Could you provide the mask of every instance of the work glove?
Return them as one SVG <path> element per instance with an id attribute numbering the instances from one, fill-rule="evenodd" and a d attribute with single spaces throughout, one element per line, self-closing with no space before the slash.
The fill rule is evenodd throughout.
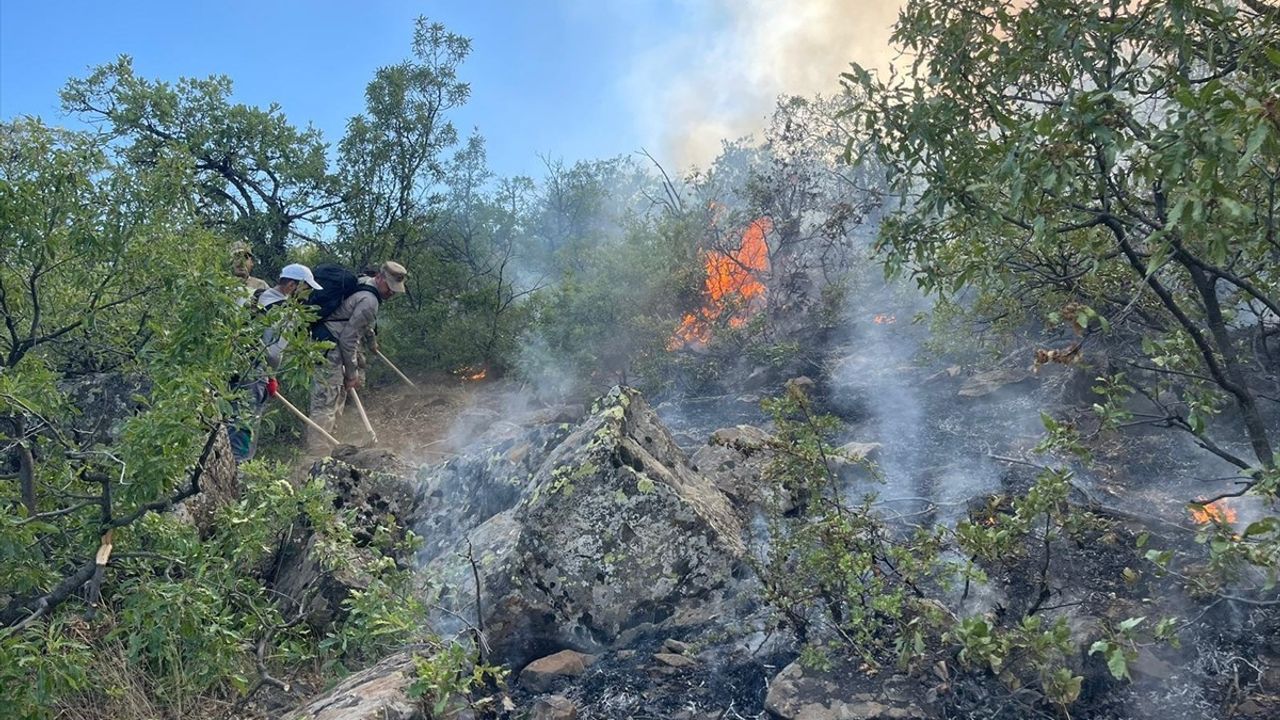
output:
<path id="1" fill-rule="evenodd" d="M 273 397 L 277 395 L 279 391 L 279 385 L 276 378 L 268 378 L 266 385 L 266 393 L 267 397 Z"/>

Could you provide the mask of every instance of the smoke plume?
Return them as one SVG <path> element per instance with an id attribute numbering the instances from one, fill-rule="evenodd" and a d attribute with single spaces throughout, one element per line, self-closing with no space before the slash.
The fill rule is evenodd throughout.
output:
<path id="1" fill-rule="evenodd" d="M 839 87 L 839 75 L 854 61 L 868 67 L 886 67 L 893 56 L 887 41 L 902 0 L 712 0 L 714 33 L 707 35 L 701 30 L 673 33 L 640 62 L 628 82 L 644 138 L 659 150 L 661 158 L 680 168 L 693 164 L 704 167 L 719 153 L 722 141 L 760 132 L 779 94 L 809 95 L 834 93 Z"/>

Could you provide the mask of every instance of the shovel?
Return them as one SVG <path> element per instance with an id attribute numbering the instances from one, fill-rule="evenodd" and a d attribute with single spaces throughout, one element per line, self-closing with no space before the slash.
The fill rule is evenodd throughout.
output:
<path id="1" fill-rule="evenodd" d="M 367 416 L 367 414 L 358 394 L 354 388 L 347 388 L 348 395 L 354 403 L 363 424 L 371 440 L 371 445 L 377 445 L 377 436 Z"/>
<path id="2" fill-rule="evenodd" d="M 272 396 L 279 400 L 286 409 L 310 427 L 315 430 L 327 441 L 336 447 L 342 444 L 338 440 L 296 407 L 277 391 L 272 393 Z"/>
<path id="3" fill-rule="evenodd" d="M 417 388 L 415 383 L 411 380 L 391 361 L 379 350 L 375 350 L 374 354 L 387 364 L 388 367 L 406 383 L 411 387 Z"/>

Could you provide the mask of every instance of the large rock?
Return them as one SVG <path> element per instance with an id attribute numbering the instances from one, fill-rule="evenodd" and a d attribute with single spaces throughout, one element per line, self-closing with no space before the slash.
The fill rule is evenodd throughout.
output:
<path id="1" fill-rule="evenodd" d="M 765 706 L 773 716 L 787 720 L 914 720 L 928 717 L 919 707 L 896 693 L 860 691 L 858 679 L 847 669 L 821 672 L 805 668 L 796 662 L 788 666 L 769 682 Z"/>
<path id="2" fill-rule="evenodd" d="M 566 423 L 540 426 L 520 437 L 507 440 L 489 449 L 457 457 L 440 466 L 424 468 L 418 477 L 423 486 L 416 530 L 425 543 L 419 558 L 429 561 L 444 553 L 450 552 L 460 536 L 473 530 L 496 515 L 512 508 L 528 490 L 536 473 L 553 449 L 568 436 L 571 426 Z"/>
<path id="3" fill-rule="evenodd" d="M 590 414 L 547 452 L 528 478 L 510 470 L 530 461 L 527 454 L 517 462 L 506 456 L 491 460 L 504 474 L 496 482 L 491 478 L 478 480 L 486 487 L 508 483 L 518 486 L 509 509 L 487 500 L 494 515 L 432 560 L 427 576 L 442 580 L 441 605 L 482 624 L 495 658 L 515 665 L 565 647 L 591 652 L 606 648 L 631 629 L 663 622 L 715 596 L 738 565 L 743 552 L 740 527 L 725 496 L 687 465 L 685 456 L 636 390 L 616 387 L 595 405 Z M 480 575 L 480 612 L 476 612 L 474 577 Z M 442 481 L 433 478 L 428 487 L 441 487 Z M 533 444 L 528 452 L 544 452 Z"/>
<path id="4" fill-rule="evenodd" d="M 412 652 L 406 651 L 392 656 L 365 670 L 351 676 L 325 694 L 310 701 L 300 708 L 286 716 L 284 720 L 428 720 L 419 703 L 409 699 L 408 690 L 414 681 L 415 669 Z"/>
<path id="5" fill-rule="evenodd" d="M 551 695 L 540 698 L 535 703 L 529 716 L 529 720 L 578 720 L 578 709 L 572 701 L 562 695 Z"/>
<path id="6" fill-rule="evenodd" d="M 146 405 L 145 396 L 151 392 L 150 380 L 141 376 L 118 373 L 93 373 L 60 380 L 58 386 L 79 413 L 72 426 L 72 433 L 78 441 L 87 444 L 112 444 L 118 439 L 126 421 L 144 409 Z"/>

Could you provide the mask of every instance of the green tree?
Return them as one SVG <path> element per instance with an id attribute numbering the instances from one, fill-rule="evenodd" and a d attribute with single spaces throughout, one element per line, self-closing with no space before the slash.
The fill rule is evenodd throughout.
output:
<path id="1" fill-rule="evenodd" d="M 4 327 L 0 332 L 0 679 L 8 716 L 47 719 L 92 706 L 107 716 L 186 716 L 194 706 L 247 697 L 289 667 L 320 659 L 335 671 L 409 642 L 438 642 L 441 653 L 427 652 L 442 675 L 467 671 L 471 656 L 430 635 L 412 591 L 409 572 L 390 561 L 394 534 L 359 541 L 322 479 L 291 485 L 286 469 L 254 462 L 235 469 L 225 451 L 223 425 L 229 409 L 228 377 L 248 370 L 268 319 L 240 307 L 243 289 L 226 272 L 222 237 L 208 230 L 191 194 L 194 170 L 185 151 L 164 147 L 148 166 L 116 160 L 99 136 L 52 129 L 33 119 L 0 124 L 0 290 Z M 346 600 L 344 619 L 318 633 L 301 623 L 308 598 L 284 598 L 268 585 L 272 554 L 303 529 L 325 537 L 316 550 L 324 567 L 341 568 L 359 554 L 379 558 L 364 569 L 371 584 Z M 99 382 L 138 381 L 137 411 L 103 419 L 119 425 L 108 434 L 87 428 L 67 381 L 106 368 Z M 171 511 L 180 502 L 197 501 L 215 477 L 222 480 L 223 504 L 203 530 Z M 307 345 L 294 335 L 290 358 L 306 357 Z"/>
<path id="2" fill-rule="evenodd" d="M 342 214 L 338 252 L 360 266 L 393 258 L 404 262 L 430 241 L 429 229 L 435 200 L 432 195 L 444 175 L 444 152 L 458 143 L 458 134 L 447 114 L 466 103 L 471 87 L 458 78 L 458 69 L 470 52 L 471 40 L 421 16 L 416 19 L 412 42 L 413 58 L 378 69 L 366 89 L 366 112 L 352 118 L 339 148 L 338 172 L 351 197 Z M 414 271 L 411 259 L 407 267 Z"/>
<path id="3" fill-rule="evenodd" d="M 1280 179 L 1280 110 L 1274 101 L 1280 84 L 1280 22 L 1266 5 L 1220 1 L 1144 2 L 1043 0 L 1021 9 L 1008 3 L 982 0 L 951 3 L 915 0 L 905 7 L 893 39 L 917 57 L 907 71 L 884 83 L 858 67 L 845 77 L 859 97 L 860 143 L 885 166 L 909 205 L 886 224 L 881 243 L 893 268 L 911 267 L 926 288 L 949 294 L 968 287 L 1009 298 L 1007 306 L 1028 302 L 1039 320 L 1077 320 L 1082 330 L 1098 330 L 1098 315 L 1143 339 L 1142 347 L 1125 355 L 1133 379 L 1183 389 L 1183 407 L 1165 407 L 1168 422 L 1192 432 L 1206 447 L 1244 470 L 1275 467 L 1275 440 L 1264 419 L 1251 367 L 1276 368 L 1275 318 L 1280 316 L 1280 245 L 1276 233 Z M 1235 406 L 1254 458 L 1246 460 L 1211 440 L 1204 422 L 1225 401 Z"/>
<path id="4" fill-rule="evenodd" d="M 318 129 L 300 130 L 288 122 L 280 106 L 273 104 L 266 109 L 233 102 L 231 78 L 216 75 L 205 79 L 181 78 L 174 84 L 137 77 L 130 57 L 122 55 L 117 61 L 95 68 L 87 77 L 70 80 L 61 93 L 64 109 L 103 129 L 117 145 L 123 160 L 145 168 L 174 153 L 184 154 L 192 172 L 192 191 L 204 222 L 236 238 L 250 241 L 269 275 L 286 263 L 287 245 L 294 239 L 316 240 L 315 228 L 325 225 L 342 202 L 341 193 L 327 169 L 326 146 Z"/>
<path id="5" fill-rule="evenodd" d="M 885 221 L 879 242 L 891 269 L 912 272 L 922 287 L 979 311 L 1069 328 L 1079 337 L 1065 353 L 1044 353 L 1040 359 L 1075 361 L 1086 344 L 1097 343 L 1112 367 L 1099 407 L 1099 428 L 1113 428 L 1139 411 L 1145 421 L 1190 432 L 1201 446 L 1241 470 L 1243 489 L 1274 498 L 1278 483 L 1276 433 L 1261 404 L 1275 401 L 1266 377 L 1280 371 L 1280 245 L 1276 231 L 1280 202 L 1280 25 L 1275 7 L 1254 1 L 1042 0 L 1024 6 L 998 0 L 912 0 L 906 4 L 892 37 L 914 59 L 886 81 L 859 67 L 846 74 L 857 126 L 849 147 L 882 164 L 904 207 Z M 1280 541 L 1276 523 L 1269 520 L 1251 525 L 1242 538 L 1222 523 L 1212 533 L 1215 566 L 1270 565 L 1273 585 Z M 1210 424 L 1212 417 L 1227 410 L 1234 423 Z"/>

